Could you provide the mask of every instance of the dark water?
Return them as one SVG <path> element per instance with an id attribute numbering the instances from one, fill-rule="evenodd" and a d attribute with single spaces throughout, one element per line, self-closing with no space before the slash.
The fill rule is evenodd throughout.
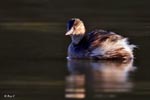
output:
<path id="1" fill-rule="evenodd" d="M 148 0 L 127 0 L 123 1 L 119 0 L 70 0 L 63 1 L 53 0 L 6 0 L 0 2 L 0 75 L 0 100 L 64 100 L 69 99 L 100 100 L 108 100 L 112 99 L 119 100 L 131 100 L 135 99 L 140 100 L 145 100 L 150 98 L 150 60 L 149 62 L 150 50 L 150 16 L 149 7 L 150 1 Z M 88 32 L 89 31 L 99 28 L 110 30 L 114 31 L 124 36 L 129 37 L 130 42 L 138 46 L 138 48 L 134 50 L 135 57 L 134 61 L 123 63 L 119 62 L 101 61 L 75 60 L 67 61 L 66 57 L 67 55 L 67 47 L 70 41 L 70 38 L 64 36 L 66 29 L 66 21 L 72 17 L 80 17 L 85 23 Z"/>

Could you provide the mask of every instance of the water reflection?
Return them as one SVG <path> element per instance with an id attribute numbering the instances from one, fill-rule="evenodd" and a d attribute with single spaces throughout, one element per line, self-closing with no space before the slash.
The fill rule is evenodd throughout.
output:
<path id="1" fill-rule="evenodd" d="M 66 77 L 66 88 L 65 93 L 66 91 L 65 97 L 68 98 L 85 98 L 88 93 L 90 94 L 94 94 L 95 95 L 105 93 L 117 93 L 130 92 L 132 89 L 133 85 L 132 81 L 129 80 L 129 72 L 133 71 L 136 68 L 134 67 L 133 66 L 133 60 L 127 62 L 115 61 L 98 61 L 80 60 L 68 60 L 67 66 L 68 66 L 69 75 L 67 76 Z M 89 92 L 88 88 L 89 90 L 90 88 L 90 93 Z"/>

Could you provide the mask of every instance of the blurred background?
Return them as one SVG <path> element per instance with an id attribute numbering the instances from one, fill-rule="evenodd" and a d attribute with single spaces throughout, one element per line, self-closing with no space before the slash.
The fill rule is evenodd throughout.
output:
<path id="1" fill-rule="evenodd" d="M 137 45 L 138 47 L 134 52 L 135 56 L 134 65 L 137 69 L 131 76 L 134 86 L 133 91 L 120 95 L 127 96 L 133 98 L 145 98 L 150 97 L 150 80 L 149 76 L 150 68 L 149 58 L 150 54 L 149 52 L 150 48 L 149 41 L 150 43 L 150 1 L 148 0 L 67 0 L 63 1 L 57 0 L 5 0 L 0 3 L 0 68 L 0 98 L 3 99 L 11 98 L 15 99 L 37 99 L 41 100 L 42 98 L 49 99 L 59 100 L 66 99 L 65 96 L 66 81 L 65 78 L 69 73 L 67 67 L 67 62 L 66 58 L 67 54 L 67 47 L 70 42 L 70 38 L 65 36 L 66 28 L 66 23 L 70 18 L 75 17 L 79 18 L 84 21 L 86 27 L 88 32 L 89 32 L 95 29 L 104 29 L 113 31 L 129 38 L 130 43 Z M 88 91 L 85 99 L 97 99 L 102 98 L 108 96 L 97 96 L 94 98 L 93 93 Z M 111 94 L 107 97 L 110 99 L 109 96 L 114 97 L 118 99 L 116 94 L 115 96 Z M 86 85 L 86 89 L 89 90 L 90 86 Z"/>

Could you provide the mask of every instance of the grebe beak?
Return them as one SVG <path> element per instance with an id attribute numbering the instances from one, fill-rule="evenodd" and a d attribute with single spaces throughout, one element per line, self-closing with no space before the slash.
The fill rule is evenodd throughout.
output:
<path id="1" fill-rule="evenodd" d="M 68 32 L 67 31 L 65 35 L 72 35 L 74 31 L 73 26 Z"/>

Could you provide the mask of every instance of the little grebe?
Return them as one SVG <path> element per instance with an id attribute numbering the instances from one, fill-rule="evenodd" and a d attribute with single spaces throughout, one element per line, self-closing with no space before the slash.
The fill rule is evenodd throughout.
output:
<path id="1" fill-rule="evenodd" d="M 73 18 L 69 20 L 67 24 L 67 31 L 66 35 L 72 36 L 71 37 L 72 41 L 69 46 L 68 49 L 68 58 L 73 59 L 78 59 L 82 58 L 87 59 L 117 59 L 126 60 L 133 59 L 133 50 L 135 46 L 128 43 L 128 39 L 122 36 L 110 31 L 102 30 L 96 30 L 89 33 L 85 33 L 85 29 L 86 31 L 84 24 L 80 19 L 76 18 Z"/>

